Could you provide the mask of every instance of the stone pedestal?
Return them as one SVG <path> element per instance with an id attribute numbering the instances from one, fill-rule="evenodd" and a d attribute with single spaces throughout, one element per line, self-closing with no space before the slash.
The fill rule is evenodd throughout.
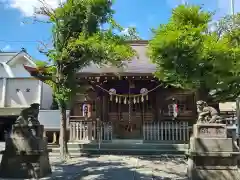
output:
<path id="1" fill-rule="evenodd" d="M 37 179 L 51 174 L 51 169 L 49 161 L 49 155 L 47 147 L 47 139 L 43 137 L 43 132 L 44 128 L 43 125 L 34 125 L 30 126 L 26 125 L 20 125 L 14 124 L 11 135 L 6 140 L 6 145 L 5 150 L 3 153 L 2 159 L 0 167 L 0 177 L 7 178 L 33 178 Z"/>
<path id="2" fill-rule="evenodd" d="M 193 135 L 190 139 L 190 143 L 188 165 L 188 174 L 189 180 L 238 180 L 240 176 L 238 169 L 237 163 L 237 159 L 240 153 L 236 151 L 234 147 L 232 138 L 227 138 L 227 130 L 226 125 L 222 124 L 195 124 L 193 127 Z"/>

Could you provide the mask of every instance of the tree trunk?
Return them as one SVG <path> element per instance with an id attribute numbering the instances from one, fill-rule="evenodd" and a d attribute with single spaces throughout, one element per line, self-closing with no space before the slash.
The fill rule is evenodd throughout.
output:
<path id="1" fill-rule="evenodd" d="M 64 160 L 65 160 L 69 158 L 69 154 L 67 144 L 68 139 L 67 138 L 67 123 L 66 110 L 65 106 L 64 106 L 60 103 L 59 102 L 60 116 L 61 121 L 60 132 L 59 142 L 60 146 L 60 155 L 63 161 Z"/>

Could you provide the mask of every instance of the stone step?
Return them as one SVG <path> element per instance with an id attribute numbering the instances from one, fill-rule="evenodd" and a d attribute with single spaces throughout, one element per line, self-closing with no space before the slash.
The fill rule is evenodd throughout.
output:
<path id="1" fill-rule="evenodd" d="M 100 143 L 102 144 L 94 143 L 81 144 L 79 143 L 68 143 L 68 147 L 76 149 L 76 148 L 81 149 L 97 149 L 101 148 L 106 149 L 139 149 L 150 150 L 148 149 L 155 150 L 170 149 L 175 150 L 188 149 L 188 144 L 171 144 L 149 143 L 139 143 L 134 144 L 124 143 Z"/>
<path id="2" fill-rule="evenodd" d="M 79 155 L 79 156 L 83 154 L 100 155 L 142 155 L 152 155 L 156 156 L 163 155 L 181 155 L 185 156 L 186 152 L 186 150 L 177 150 L 179 151 L 168 149 L 155 151 L 151 150 L 133 149 L 80 149 L 82 150 L 74 149 L 69 149 L 70 156 L 71 155 Z M 55 149 L 49 154 L 52 155 L 56 155 L 56 156 L 60 154 L 59 149 Z"/>
<path id="3" fill-rule="evenodd" d="M 77 154 L 81 155 L 82 153 L 93 154 L 113 154 L 134 155 L 153 155 L 174 154 L 179 154 L 183 155 L 186 154 L 186 153 L 188 149 L 188 145 L 186 144 L 150 144 L 146 143 L 142 144 L 127 144 L 105 143 L 98 145 L 100 144 L 94 143 L 84 144 L 72 143 L 68 143 L 69 153 L 72 154 Z M 58 154 L 60 150 L 59 148 L 52 148 L 52 153 L 54 154 Z"/>
<path id="4" fill-rule="evenodd" d="M 143 140 L 129 139 L 113 139 L 111 142 L 114 144 L 143 144 Z"/>
<path id="5" fill-rule="evenodd" d="M 103 155 L 112 155 L 123 156 L 127 156 L 140 157 L 138 156 L 145 157 L 172 157 L 177 158 L 175 157 L 187 158 L 186 154 L 182 153 L 171 152 L 165 153 L 156 153 L 154 154 L 150 152 L 144 152 L 146 153 L 140 152 L 134 152 L 136 153 L 130 152 L 126 152 L 128 151 L 122 152 L 117 152 L 105 151 L 101 151 L 95 152 L 97 151 L 93 151 L 91 152 L 69 152 L 69 153 L 72 158 L 82 156 L 88 156 L 92 157 L 96 156 L 97 157 Z M 60 156 L 60 152 L 55 152 L 48 155 L 51 157 L 58 157 Z"/>

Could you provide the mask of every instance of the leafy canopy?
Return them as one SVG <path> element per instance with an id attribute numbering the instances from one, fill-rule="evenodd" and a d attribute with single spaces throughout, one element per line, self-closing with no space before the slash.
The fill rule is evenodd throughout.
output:
<path id="1" fill-rule="evenodd" d="M 123 28 L 118 25 L 113 19 L 114 12 L 112 8 L 112 2 L 107 0 L 67 0 L 64 4 L 55 10 L 44 7 L 40 9 L 39 13 L 49 16 L 49 22 L 52 23 L 52 40 L 53 48 L 44 52 L 47 56 L 49 60 L 49 64 L 39 63 L 38 64 L 41 70 L 44 65 L 44 72 L 40 72 L 43 76 L 52 77 L 52 80 L 45 81 L 52 86 L 54 91 L 54 95 L 59 102 L 64 103 L 68 101 L 72 91 L 76 88 L 75 77 L 77 72 L 83 68 L 93 63 L 101 65 L 106 64 L 121 66 L 122 60 L 127 60 L 136 54 L 127 42 L 125 40 L 133 36 L 137 37 L 135 29 L 129 29 L 130 33 L 126 35 L 119 35 Z M 102 28 L 107 24 L 107 28 Z"/>
<path id="2" fill-rule="evenodd" d="M 218 87 L 213 95 L 216 100 L 229 101 L 235 101 L 235 100 L 240 94 L 240 56 L 239 58 L 240 50 L 240 14 L 235 14 L 237 15 L 229 15 L 225 17 L 224 17 L 219 21 L 216 24 L 216 28 L 215 33 L 217 33 L 220 39 L 221 38 L 226 38 L 229 42 L 233 51 L 233 59 L 232 57 L 233 62 L 233 66 L 231 69 L 231 76 L 226 77 L 222 82 L 218 84 Z"/>
<path id="3" fill-rule="evenodd" d="M 173 86 L 177 87 L 195 89 L 204 89 L 208 91 L 217 88 L 218 84 L 228 77 L 232 76 L 232 68 L 234 64 L 235 56 L 233 56 L 236 51 L 231 45 L 229 39 L 225 37 L 220 38 L 216 32 L 209 33 L 208 26 L 211 21 L 212 13 L 204 11 L 198 6 L 187 6 L 181 5 L 172 11 L 172 15 L 168 23 L 160 25 L 157 29 L 154 30 L 154 37 L 149 43 L 148 50 L 149 56 L 153 62 L 157 65 L 157 69 L 155 75 L 161 80 Z"/>

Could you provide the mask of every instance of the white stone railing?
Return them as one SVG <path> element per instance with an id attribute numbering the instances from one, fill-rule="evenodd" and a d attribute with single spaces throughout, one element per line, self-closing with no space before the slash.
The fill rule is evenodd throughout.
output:
<path id="1" fill-rule="evenodd" d="M 98 125 L 97 121 L 88 121 L 70 120 L 69 126 L 70 130 L 70 141 L 99 141 L 112 140 L 112 124 L 109 122 L 100 122 Z"/>
<path id="2" fill-rule="evenodd" d="M 189 139 L 189 133 L 188 122 L 180 121 L 162 121 L 158 122 L 144 122 L 143 127 L 143 134 L 144 140 L 153 141 L 176 141 L 187 142 Z"/>
<path id="3" fill-rule="evenodd" d="M 103 122 L 101 126 L 100 127 L 100 134 L 103 136 L 98 140 L 102 141 L 105 141 L 112 140 L 113 132 L 112 123 L 110 122 Z"/>

